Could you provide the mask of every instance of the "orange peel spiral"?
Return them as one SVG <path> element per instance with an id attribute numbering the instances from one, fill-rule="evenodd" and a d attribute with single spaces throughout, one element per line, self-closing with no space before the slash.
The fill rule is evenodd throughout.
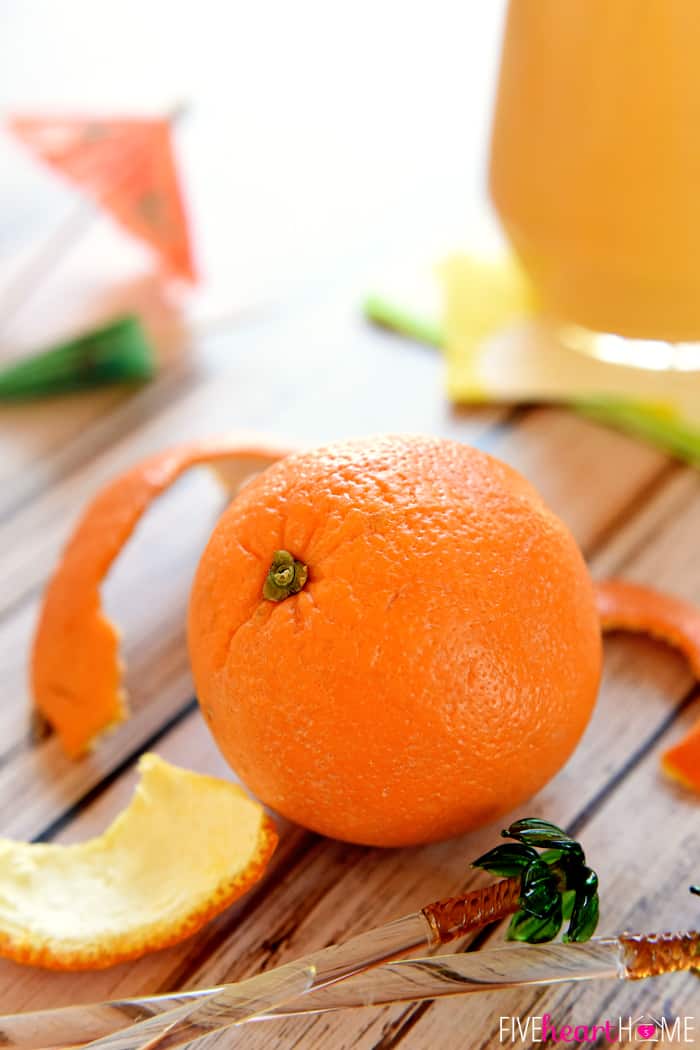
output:
<path id="1" fill-rule="evenodd" d="M 118 653 L 119 633 L 102 611 L 100 585 L 149 504 L 191 467 L 203 464 L 217 464 L 227 485 L 234 491 L 246 479 L 289 453 L 289 449 L 277 447 L 262 440 L 234 436 L 198 441 L 171 448 L 147 458 L 104 487 L 86 509 L 75 528 L 46 591 L 34 641 L 31 674 L 35 707 L 58 733 L 66 754 L 75 758 L 86 752 L 100 734 L 128 718 L 127 698 L 121 684 L 122 668 Z"/>

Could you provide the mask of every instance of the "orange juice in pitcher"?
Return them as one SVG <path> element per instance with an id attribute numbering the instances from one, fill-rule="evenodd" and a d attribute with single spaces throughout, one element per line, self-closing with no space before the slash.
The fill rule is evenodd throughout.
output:
<path id="1" fill-rule="evenodd" d="M 503 226 L 534 284 L 544 312 L 557 323 L 563 339 L 595 353 L 618 347 L 618 358 L 640 366 L 700 368 L 700 0 L 510 0 L 492 137 L 490 189 Z"/>

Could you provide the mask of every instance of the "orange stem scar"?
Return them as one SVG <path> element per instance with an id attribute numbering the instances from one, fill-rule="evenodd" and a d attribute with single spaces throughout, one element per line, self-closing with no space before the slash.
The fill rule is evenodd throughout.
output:
<path id="1" fill-rule="evenodd" d="M 275 602 L 279 602 L 303 589 L 308 579 L 308 567 L 285 550 L 279 550 L 275 553 L 263 587 L 263 599 Z"/>

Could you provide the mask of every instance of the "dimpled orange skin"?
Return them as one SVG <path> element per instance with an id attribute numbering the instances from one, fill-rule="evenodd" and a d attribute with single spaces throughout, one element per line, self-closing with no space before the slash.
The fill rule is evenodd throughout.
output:
<path id="1" fill-rule="evenodd" d="M 325 835 L 362 844 L 400 846 L 447 838 L 489 822 L 531 797 L 565 763 L 585 728 L 597 696 L 601 664 L 601 637 L 592 584 L 575 540 L 527 481 L 507 465 L 468 446 L 438 438 L 392 436 L 339 443 L 290 456 L 268 468 L 241 491 L 217 524 L 198 568 L 189 609 L 189 647 L 200 704 L 221 751 L 244 782 L 266 803 L 291 820 Z M 285 549 L 309 567 L 305 589 L 275 604 L 262 598 L 262 589 L 275 550 Z"/>

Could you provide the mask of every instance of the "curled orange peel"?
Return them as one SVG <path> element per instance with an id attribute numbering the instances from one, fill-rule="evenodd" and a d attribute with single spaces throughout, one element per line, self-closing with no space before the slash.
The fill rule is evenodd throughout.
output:
<path id="1" fill-rule="evenodd" d="M 680 742 L 665 751 L 661 758 L 662 767 L 668 775 L 679 782 L 685 787 L 700 793 L 700 722 L 697 722 Z"/>
<path id="2" fill-rule="evenodd" d="M 652 588 L 615 579 L 595 584 L 596 601 L 603 631 L 623 630 L 647 634 L 675 648 L 686 658 L 695 677 L 700 680 L 700 610 L 684 600 L 667 595 Z M 682 740 L 662 755 L 662 767 L 670 776 L 696 791 L 700 791 L 700 722 Z"/>
<path id="3" fill-rule="evenodd" d="M 177 943 L 193 934 L 250 888 L 261 877 L 276 846 L 277 834 L 263 807 L 232 782 L 183 770 L 149 753 L 139 760 L 141 779 L 128 806 L 102 835 L 76 845 L 36 844 L 0 839 L 0 954 L 17 962 L 57 970 L 80 970 L 104 968 Z"/>
<path id="4" fill-rule="evenodd" d="M 119 633 L 102 611 L 100 585 L 149 504 L 189 468 L 201 464 L 216 464 L 226 485 L 234 492 L 246 479 L 286 455 L 291 450 L 249 438 L 225 437 L 186 443 L 147 458 L 103 488 L 81 516 L 46 591 L 34 641 L 31 672 L 32 688 L 36 710 L 57 731 L 66 754 L 75 758 L 86 752 L 100 734 L 128 718 L 126 695 L 121 685 L 122 669 L 118 653 Z"/>

